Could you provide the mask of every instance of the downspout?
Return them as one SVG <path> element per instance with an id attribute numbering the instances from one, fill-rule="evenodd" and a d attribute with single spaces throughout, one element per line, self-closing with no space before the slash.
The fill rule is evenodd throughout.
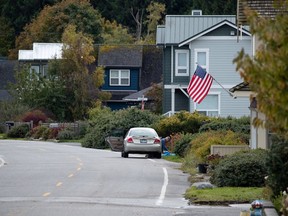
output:
<path id="1" fill-rule="evenodd" d="M 171 73 L 170 71 L 171 75 L 170 73 L 171 78 L 171 82 L 170 83 L 172 84 L 174 80 L 173 81 L 174 67 L 174 52 L 173 45 L 171 45 L 171 71 L 170 69 Z M 171 90 L 171 111 L 174 116 L 175 110 L 175 89 L 174 86 Z"/>

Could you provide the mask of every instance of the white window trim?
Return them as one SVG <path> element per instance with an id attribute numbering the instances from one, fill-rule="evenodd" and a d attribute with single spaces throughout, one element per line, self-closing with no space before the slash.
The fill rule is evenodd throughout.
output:
<path id="1" fill-rule="evenodd" d="M 109 74 L 109 85 L 112 86 L 130 86 L 130 70 L 128 69 L 110 69 Z M 114 71 L 118 71 L 118 84 L 111 84 L 111 72 Z M 128 83 L 126 84 L 122 84 L 121 81 L 121 72 L 123 71 L 128 71 L 128 75 L 127 80 L 128 78 Z M 113 78 L 115 79 L 114 76 Z"/>
<path id="2" fill-rule="evenodd" d="M 189 50 L 175 50 L 175 76 L 189 76 Z M 178 55 L 180 54 L 184 54 L 182 53 L 186 54 L 186 66 L 178 66 Z M 178 73 L 179 68 L 180 69 L 186 69 L 186 73 Z"/>
<path id="3" fill-rule="evenodd" d="M 196 70 L 198 61 L 198 57 L 197 53 L 200 52 L 205 52 L 206 54 L 206 64 L 205 66 L 201 65 L 200 66 L 204 68 L 209 74 L 209 48 L 200 48 L 202 49 L 197 48 L 195 49 L 194 50 L 194 71 Z"/>
<path id="4" fill-rule="evenodd" d="M 221 95 L 220 92 L 212 92 L 210 93 L 206 96 L 213 95 L 217 95 L 218 97 L 218 105 L 217 109 L 197 109 L 197 103 L 193 102 L 194 106 L 194 110 L 200 111 L 204 112 L 202 111 L 205 111 L 207 116 L 208 116 L 207 113 L 207 112 L 211 111 L 215 111 L 213 112 L 217 111 L 218 112 L 218 116 L 221 116 L 221 108 L 220 104 L 221 98 L 220 99 Z"/>

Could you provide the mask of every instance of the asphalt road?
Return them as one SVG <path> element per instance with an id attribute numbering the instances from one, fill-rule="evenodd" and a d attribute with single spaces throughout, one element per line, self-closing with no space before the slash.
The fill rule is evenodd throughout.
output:
<path id="1" fill-rule="evenodd" d="M 108 150 L 100 150 L 83 148 L 76 144 L 29 141 L 0 140 L 0 216 L 79 216 L 114 216 L 132 216 L 153 215 L 157 216 L 182 215 L 200 216 L 209 215 L 225 215 L 238 216 L 243 206 L 230 207 L 200 206 L 188 205 L 187 200 L 183 199 L 184 192 L 189 187 L 188 176 L 179 170 L 179 164 L 169 162 L 162 159 L 149 159 L 141 155 L 132 155 L 127 158 L 121 158 L 119 153 L 112 152 Z"/>

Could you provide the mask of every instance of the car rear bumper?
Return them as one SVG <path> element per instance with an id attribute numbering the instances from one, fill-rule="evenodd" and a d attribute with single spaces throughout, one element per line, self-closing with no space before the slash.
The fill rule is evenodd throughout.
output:
<path id="1" fill-rule="evenodd" d="M 153 144 L 147 145 L 135 144 L 127 143 L 124 148 L 124 151 L 128 153 L 144 153 L 155 152 L 160 153 L 162 152 L 161 145 L 159 144 Z"/>

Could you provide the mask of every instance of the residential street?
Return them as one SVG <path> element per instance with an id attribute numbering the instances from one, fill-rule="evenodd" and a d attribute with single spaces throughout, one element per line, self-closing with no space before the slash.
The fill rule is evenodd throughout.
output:
<path id="1" fill-rule="evenodd" d="M 27 141 L 0 140 L 0 216 L 44 216 L 49 215 L 58 216 L 73 216 L 80 215 L 87 216 L 98 215 L 109 216 L 155 215 L 159 216 L 176 215 L 220 215 L 239 215 L 242 207 L 189 206 L 183 196 L 185 190 L 189 187 L 188 176 L 179 170 L 179 164 L 172 163 L 162 159 L 148 159 L 141 155 L 132 155 L 127 158 L 121 158 L 120 154 L 106 150 L 100 150 L 83 148 L 76 144 Z"/>

